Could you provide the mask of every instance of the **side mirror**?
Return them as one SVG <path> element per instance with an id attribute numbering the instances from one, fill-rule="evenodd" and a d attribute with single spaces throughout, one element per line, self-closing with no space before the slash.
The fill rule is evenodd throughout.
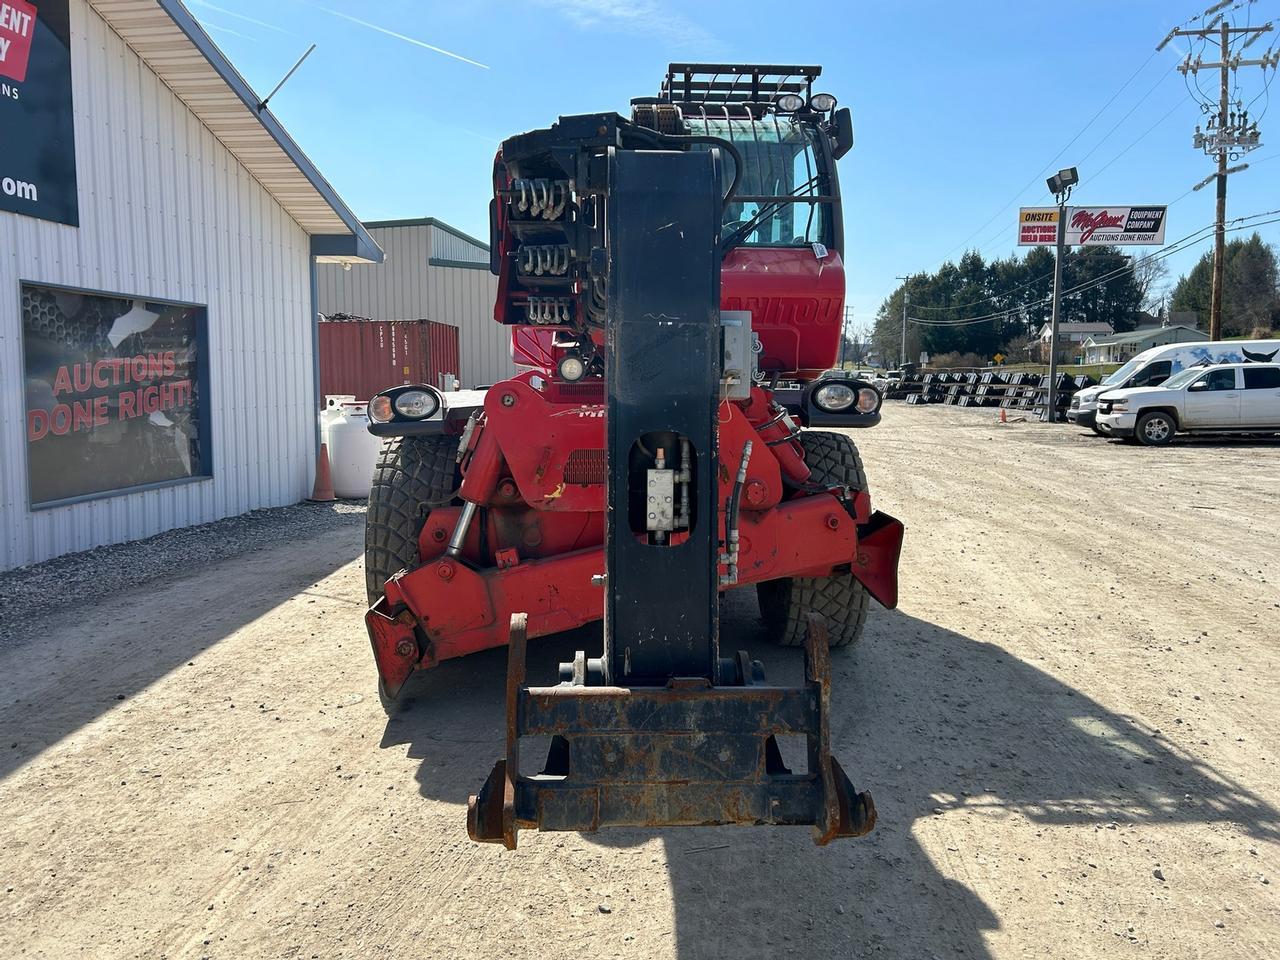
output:
<path id="1" fill-rule="evenodd" d="M 1208 389 L 1209 384 L 1205 379 L 1191 384 L 1188 388 L 1189 391 L 1202 391 Z"/>
<path id="2" fill-rule="evenodd" d="M 847 106 L 834 112 L 828 130 L 831 141 L 833 159 L 839 160 L 852 149 L 854 142 L 854 130 L 851 112 Z"/>

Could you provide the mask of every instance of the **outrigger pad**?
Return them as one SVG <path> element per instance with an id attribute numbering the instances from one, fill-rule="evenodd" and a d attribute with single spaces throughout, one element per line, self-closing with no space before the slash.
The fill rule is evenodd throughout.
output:
<path id="1" fill-rule="evenodd" d="M 828 725 L 830 682 L 826 627 L 818 614 L 810 614 L 806 643 L 806 684 L 795 689 L 760 685 L 712 686 L 704 679 L 674 679 L 664 688 L 595 687 L 571 684 L 535 688 L 525 687 L 526 616 L 512 617 L 507 690 L 507 757 L 496 763 L 479 794 L 468 798 L 468 833 L 476 842 L 499 842 L 515 850 L 518 828 L 587 832 L 614 826 L 749 825 L 812 825 L 815 843 L 823 846 L 835 838 L 861 836 L 873 829 L 877 813 L 869 793 L 858 793 L 830 753 Z M 519 737 L 552 736 L 552 745 L 543 772 L 528 777 L 519 773 Z M 776 736 L 804 736 L 807 743 L 807 771 L 793 772 L 785 767 Z"/>

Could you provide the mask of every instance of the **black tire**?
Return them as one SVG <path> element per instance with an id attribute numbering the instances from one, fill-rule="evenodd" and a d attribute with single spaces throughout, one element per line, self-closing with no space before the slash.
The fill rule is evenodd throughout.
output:
<path id="1" fill-rule="evenodd" d="M 1138 417 L 1135 427 L 1134 436 L 1140 444 L 1148 446 L 1161 446 L 1169 444 L 1173 439 L 1176 432 L 1176 422 L 1170 414 L 1162 411 L 1151 411 Z"/>
<path id="2" fill-rule="evenodd" d="M 807 613 L 817 610 L 827 621 L 831 647 L 851 646 L 862 634 L 868 610 L 869 597 L 864 586 L 850 573 L 839 573 L 826 577 L 797 577 L 763 582 L 757 585 L 757 597 L 766 629 L 774 641 L 783 646 L 803 646 L 807 626 Z M 867 490 L 867 481 L 861 458 L 853 441 L 845 435 L 821 431 L 803 431 L 800 436 L 807 464 L 816 482 L 845 484 L 857 490 Z"/>
<path id="3" fill-rule="evenodd" d="M 406 701 L 398 696 L 393 698 L 387 691 L 384 681 L 379 677 L 377 681 L 377 688 L 380 704 L 386 716 L 391 717 L 398 715 L 406 707 Z M 414 679 L 411 674 L 410 680 Z"/>
<path id="4" fill-rule="evenodd" d="M 389 438 L 384 441 L 374 472 L 366 518 L 365 567 L 368 603 L 372 604 L 380 597 L 386 580 L 396 573 L 418 562 L 418 539 L 431 508 L 447 505 L 456 494 L 461 479 L 456 459 L 458 438 L 451 436 Z"/>

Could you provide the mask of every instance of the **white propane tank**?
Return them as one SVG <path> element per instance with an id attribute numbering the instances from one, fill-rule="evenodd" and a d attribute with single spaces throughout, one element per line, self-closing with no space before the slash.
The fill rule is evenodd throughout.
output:
<path id="1" fill-rule="evenodd" d="M 334 491 L 337 497 L 366 499 L 369 495 L 375 464 L 383 441 L 369 433 L 366 404 L 349 395 L 325 396 L 325 408 L 321 414 L 321 441 L 327 445 Z"/>

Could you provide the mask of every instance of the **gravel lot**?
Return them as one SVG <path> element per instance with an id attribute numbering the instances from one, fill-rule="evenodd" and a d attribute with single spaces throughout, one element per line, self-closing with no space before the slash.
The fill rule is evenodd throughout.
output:
<path id="1" fill-rule="evenodd" d="M 111 595 L 130 590 L 167 575 L 170 571 L 188 569 L 280 545 L 283 540 L 302 539 L 339 524 L 363 528 L 365 509 L 364 501 L 339 501 L 327 503 L 306 502 L 283 508 L 265 509 L 203 525 L 168 532 L 140 541 L 72 554 L 47 562 L 0 574 L 0 640 L 16 641 L 25 620 L 49 604 L 49 584 L 58 583 L 59 604 L 79 608 Z"/>
<path id="2" fill-rule="evenodd" d="M 874 610 L 864 642 L 836 656 L 834 750 L 856 783 L 875 794 L 881 824 L 870 838 L 814 849 L 804 831 L 708 829 L 573 835 L 525 833 L 515 854 L 467 841 L 463 806 L 502 747 L 502 652 L 452 662 L 423 677 L 412 709 L 388 721 L 377 703 L 362 614 L 359 513 L 306 506 L 238 523 L 254 529 L 235 544 L 221 525 L 0 578 L 0 785 L 0 956 L 9 957 L 759 957 L 1273 957 L 1280 954 L 1280 662 L 1278 658 L 1280 445 L 1206 440 L 1154 451 L 1103 441 L 1067 426 L 996 422 L 992 411 L 894 404 L 879 428 L 859 433 L 878 505 L 908 523 L 899 611 Z M 737 592 L 726 606 L 724 632 L 766 660 L 772 679 L 794 680 L 800 656 L 764 645 L 751 592 Z M 588 635 L 538 642 L 531 651 L 544 675 Z"/>

